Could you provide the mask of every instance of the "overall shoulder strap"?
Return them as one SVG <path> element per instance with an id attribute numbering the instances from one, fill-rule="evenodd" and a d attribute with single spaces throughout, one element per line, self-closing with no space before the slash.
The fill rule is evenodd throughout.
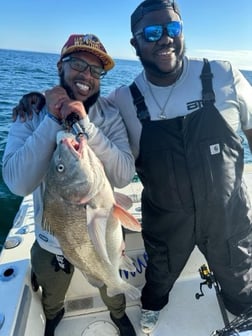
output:
<path id="1" fill-rule="evenodd" d="M 131 94 L 133 98 L 134 105 L 136 106 L 137 110 L 137 115 L 138 119 L 142 122 L 145 120 L 150 120 L 150 116 L 146 105 L 144 99 L 144 98 L 137 86 L 135 82 L 132 82 L 132 83 L 129 87 Z"/>
<path id="2" fill-rule="evenodd" d="M 215 96 L 214 91 L 212 86 L 212 82 L 213 74 L 212 75 L 210 64 L 208 60 L 204 58 L 204 64 L 200 78 L 201 78 L 202 86 L 202 97 L 203 105 L 208 104 L 214 104 L 215 100 Z"/>

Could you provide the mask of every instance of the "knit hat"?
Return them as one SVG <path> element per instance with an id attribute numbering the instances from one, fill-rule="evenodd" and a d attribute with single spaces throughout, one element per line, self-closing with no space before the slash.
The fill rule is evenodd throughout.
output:
<path id="1" fill-rule="evenodd" d="M 131 17 L 131 31 L 133 32 L 134 27 L 147 13 L 167 8 L 172 8 L 179 16 L 181 18 L 180 12 L 178 7 L 176 3 L 172 0 L 145 0 L 138 6 L 132 14 Z"/>
<path id="2" fill-rule="evenodd" d="M 113 68 L 114 66 L 114 62 L 112 58 L 108 55 L 106 50 L 105 48 L 98 38 L 98 37 L 92 34 L 74 34 L 69 37 L 67 41 L 64 45 L 61 51 L 61 55 L 60 60 L 61 60 L 66 56 L 72 53 L 80 51 L 88 52 L 98 57 L 103 65 L 104 70 L 107 71 Z"/>

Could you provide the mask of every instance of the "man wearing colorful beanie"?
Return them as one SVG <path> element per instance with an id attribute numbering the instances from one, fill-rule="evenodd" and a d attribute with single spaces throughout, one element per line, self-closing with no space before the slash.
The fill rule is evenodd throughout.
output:
<path id="1" fill-rule="evenodd" d="M 3 178 L 10 190 L 17 195 L 25 196 L 33 192 L 36 240 L 31 250 L 32 276 L 32 282 L 35 292 L 41 285 L 42 291 L 42 302 L 46 319 L 45 336 L 53 336 L 56 327 L 64 315 L 64 299 L 73 274 L 74 268 L 63 256 L 59 245 L 55 237 L 42 228 L 43 206 L 44 177 L 56 145 L 56 134 L 63 129 L 62 123 L 72 111 L 78 115 L 80 125 L 88 136 L 88 144 L 103 163 L 106 174 L 112 186 L 120 188 L 125 186 L 131 181 L 135 171 L 134 162 L 129 145 L 126 130 L 118 110 L 115 106 L 100 96 L 100 80 L 114 65 L 112 58 L 108 55 L 103 45 L 97 37 L 91 34 L 84 35 L 71 35 L 62 49 L 60 59 L 57 65 L 60 81 L 60 85 L 44 92 L 48 106 L 44 106 L 40 113 L 24 122 L 18 120 L 11 125 L 3 160 Z M 125 312 L 125 295 L 121 294 L 108 298 L 105 286 L 100 289 L 101 297 L 109 309 L 111 318 L 118 328 L 121 336 L 135 336 L 136 334 L 132 325 Z"/>

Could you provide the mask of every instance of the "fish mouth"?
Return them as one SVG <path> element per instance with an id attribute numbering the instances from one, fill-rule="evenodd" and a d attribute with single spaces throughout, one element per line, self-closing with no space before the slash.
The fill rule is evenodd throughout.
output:
<path id="1" fill-rule="evenodd" d="M 66 137 L 68 138 L 63 138 L 61 141 L 61 143 L 65 145 L 76 158 L 80 159 L 82 156 L 84 146 L 86 142 L 86 139 L 83 137 L 79 137 L 77 142 L 76 138 L 75 140 L 75 137 Z"/>

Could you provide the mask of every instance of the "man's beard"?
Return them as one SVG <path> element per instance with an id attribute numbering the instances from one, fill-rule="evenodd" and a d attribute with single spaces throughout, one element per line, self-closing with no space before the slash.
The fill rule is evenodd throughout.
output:
<path id="1" fill-rule="evenodd" d="M 183 52 L 178 56 L 176 53 L 177 58 L 175 67 L 172 70 L 165 72 L 159 69 L 159 67 L 153 62 L 145 59 L 145 58 L 141 53 L 139 49 L 138 50 L 138 55 L 140 60 L 142 64 L 144 69 L 147 69 L 153 72 L 157 75 L 161 77 L 164 77 L 168 75 L 175 75 L 181 68 L 182 61 L 185 55 L 185 43 L 183 46 Z"/>
<path id="2" fill-rule="evenodd" d="M 99 91 L 88 98 L 83 103 L 84 106 L 87 113 L 90 107 L 95 104 L 100 95 L 100 89 Z M 66 91 L 68 95 L 71 99 L 76 99 L 72 90 L 70 87 L 66 82 L 64 78 L 64 74 L 63 72 L 60 76 L 60 86 L 62 86 Z"/>

